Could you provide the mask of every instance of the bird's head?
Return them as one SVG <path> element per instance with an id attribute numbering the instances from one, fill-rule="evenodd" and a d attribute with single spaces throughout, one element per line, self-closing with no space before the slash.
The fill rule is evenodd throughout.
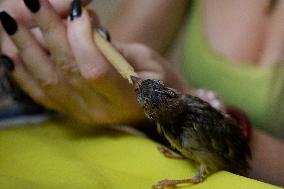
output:
<path id="1" fill-rule="evenodd" d="M 164 85 L 162 81 L 159 80 L 149 79 L 142 80 L 142 79 L 136 77 L 132 77 L 132 80 L 134 84 L 136 93 L 137 93 L 137 97 L 138 101 L 143 107 L 147 116 L 151 119 L 157 119 L 160 115 L 168 110 L 176 104 L 177 100 L 180 95 L 175 89 L 169 88 Z"/>

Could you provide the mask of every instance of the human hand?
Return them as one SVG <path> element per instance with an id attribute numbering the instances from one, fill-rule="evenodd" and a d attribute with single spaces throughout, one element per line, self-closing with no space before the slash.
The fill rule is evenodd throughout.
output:
<path id="1" fill-rule="evenodd" d="M 13 52 L 11 49 L 12 44 L 3 47 L 3 52 L 11 57 L 15 63 L 15 68 L 12 74 L 15 79 L 26 92 L 37 102 L 49 108 L 66 114 L 84 123 L 95 124 L 129 123 L 141 121 L 144 117 L 142 110 L 136 101 L 135 95 L 132 88 L 110 65 L 102 55 L 98 52 L 92 39 L 92 20 L 96 20 L 96 18 L 91 18 L 87 10 L 81 8 L 79 1 L 74 1 L 72 11 L 72 19 L 67 21 L 66 26 L 47 0 L 39 0 L 39 9 L 33 13 L 31 19 L 35 26 L 39 27 L 41 32 L 37 35 L 37 39 L 32 35 L 28 27 L 29 25 L 24 22 L 16 21 L 6 13 L 1 12 L 1 20 L 4 27 L 10 38 L 17 48 Z M 117 44 L 115 45 L 133 66 L 141 78 L 154 78 L 163 80 L 171 86 L 176 87 L 183 87 L 179 77 L 168 66 L 165 60 L 153 51 L 145 46 L 136 44 Z M 38 1 L 34 0 L 26 2 L 35 4 Z"/>

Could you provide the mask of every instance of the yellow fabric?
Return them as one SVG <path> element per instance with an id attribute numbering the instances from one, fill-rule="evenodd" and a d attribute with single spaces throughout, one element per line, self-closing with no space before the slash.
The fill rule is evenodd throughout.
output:
<path id="1" fill-rule="evenodd" d="M 196 172 L 193 162 L 186 160 L 174 160 L 166 158 L 157 150 L 157 144 L 145 138 L 111 130 L 98 130 L 90 132 L 84 132 L 69 125 L 57 122 L 52 122 L 34 126 L 5 129 L 0 129 L 0 188 L 15 189 L 66 189 L 139 189 L 150 189 L 153 184 L 162 179 L 169 178 L 185 178 L 193 176 Z M 187 186 L 183 188 L 238 189 L 246 188 L 268 189 L 277 188 L 277 187 L 222 171 L 212 175 L 202 183 L 195 186 Z"/>

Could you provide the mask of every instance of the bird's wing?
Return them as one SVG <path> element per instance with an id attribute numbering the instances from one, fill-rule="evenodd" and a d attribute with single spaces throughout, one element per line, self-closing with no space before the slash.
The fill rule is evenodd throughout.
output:
<path id="1" fill-rule="evenodd" d="M 238 167 L 241 169 L 248 167 L 247 163 L 246 158 L 250 156 L 250 150 L 248 145 L 244 138 L 241 130 L 234 120 L 233 120 L 227 115 L 217 110 L 212 107 L 207 103 L 198 98 L 192 100 L 192 96 L 191 98 L 185 100 L 191 100 L 190 106 L 188 108 L 187 112 L 188 112 L 186 121 L 184 124 L 185 133 L 191 133 L 187 135 L 193 137 L 189 141 L 193 143 L 190 146 L 190 147 L 216 154 L 225 164 L 227 164 Z"/>

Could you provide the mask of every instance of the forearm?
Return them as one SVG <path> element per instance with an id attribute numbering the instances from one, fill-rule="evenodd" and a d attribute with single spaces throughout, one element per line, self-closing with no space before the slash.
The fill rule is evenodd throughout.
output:
<path id="1" fill-rule="evenodd" d="M 249 175 L 253 178 L 259 179 L 274 184 L 284 186 L 284 165 L 283 161 L 284 153 L 284 144 L 281 140 L 274 138 L 271 136 L 258 130 L 254 129 L 252 133 L 251 140 L 252 159 L 250 163 L 251 169 Z"/>
<path id="2" fill-rule="evenodd" d="M 129 0 L 125 0 L 121 5 L 119 10 L 110 23 L 109 28 L 112 36 L 114 40 L 118 41 L 129 42 L 135 42 L 142 43 L 152 48 L 161 53 L 165 51 L 177 32 L 185 17 L 185 15 L 188 9 L 188 5 L 190 1 L 186 0 L 180 0 L 176 1 L 172 0 Z"/>

